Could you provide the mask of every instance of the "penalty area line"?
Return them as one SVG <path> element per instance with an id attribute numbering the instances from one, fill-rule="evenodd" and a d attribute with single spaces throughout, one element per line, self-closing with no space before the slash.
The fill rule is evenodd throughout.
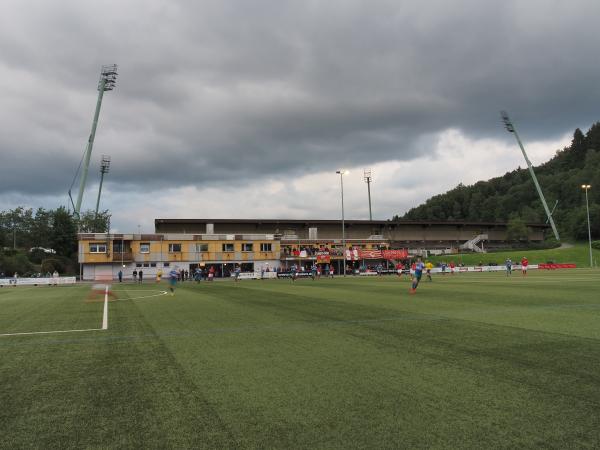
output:
<path id="1" fill-rule="evenodd" d="M 107 285 L 106 284 L 105 291 L 104 306 L 103 313 L 102 330 L 107 330 L 108 328 L 108 298 L 109 286 Z"/>
<path id="2" fill-rule="evenodd" d="M 86 329 L 68 330 L 48 331 L 28 332 L 10 333 L 0 334 L 0 337 L 17 336 L 31 335 L 52 334 L 67 333 L 82 332 L 99 331 L 103 331 L 102 327 L 97 329 Z"/>
<path id="3" fill-rule="evenodd" d="M 102 328 L 86 329 L 61 330 L 49 331 L 26 332 L 10 333 L 6 333 L 0 334 L 0 337 L 21 336 L 34 335 L 55 334 L 59 334 L 80 332 L 103 331 L 108 329 L 108 299 L 109 287 L 110 286 L 106 285 L 105 290 L 104 305 L 102 325 Z"/>

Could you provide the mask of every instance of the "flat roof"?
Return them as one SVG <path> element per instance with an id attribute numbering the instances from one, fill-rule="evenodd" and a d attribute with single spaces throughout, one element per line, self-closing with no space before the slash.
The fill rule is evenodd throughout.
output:
<path id="1" fill-rule="evenodd" d="M 217 224 L 221 223 L 236 224 L 324 224 L 341 224 L 341 219 L 328 220 L 320 219 L 167 219 L 157 218 L 155 221 L 155 226 L 159 224 L 204 224 L 208 223 Z M 403 220 L 391 221 L 393 220 L 361 220 L 345 219 L 345 223 L 349 225 L 441 225 L 470 226 L 507 226 L 508 222 L 489 222 L 455 221 L 425 221 Z M 527 226 L 538 228 L 550 228 L 550 224 L 540 223 L 526 223 Z"/>

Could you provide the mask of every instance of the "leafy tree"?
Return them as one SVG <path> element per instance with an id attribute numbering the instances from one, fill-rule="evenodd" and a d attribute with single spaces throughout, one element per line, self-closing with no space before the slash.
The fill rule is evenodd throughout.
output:
<path id="1" fill-rule="evenodd" d="M 97 214 L 96 216 L 95 211 L 89 210 L 81 213 L 78 223 L 80 232 L 89 233 L 105 233 L 109 231 L 109 228 L 111 215 L 108 210 L 102 211 Z"/>
<path id="2" fill-rule="evenodd" d="M 72 215 L 64 207 L 60 207 L 52 213 L 52 223 L 50 243 L 52 247 L 58 255 L 70 257 L 77 251 L 77 227 L 76 222 Z"/>
<path id="3" fill-rule="evenodd" d="M 529 230 L 524 220 L 519 217 L 514 217 L 509 220 L 507 227 L 507 235 L 508 239 L 518 241 L 518 240 L 527 239 Z"/>

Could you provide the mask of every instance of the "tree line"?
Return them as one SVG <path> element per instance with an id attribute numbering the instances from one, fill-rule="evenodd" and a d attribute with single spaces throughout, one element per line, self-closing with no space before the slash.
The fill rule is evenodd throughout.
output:
<path id="1" fill-rule="evenodd" d="M 0 211 L 0 273 L 7 275 L 17 272 L 23 275 L 30 273 L 43 273 L 57 270 L 61 273 L 77 273 L 77 232 L 108 232 L 110 225 L 110 215 L 108 211 L 99 212 L 97 216 L 94 211 L 87 211 L 81 214 L 79 218 L 75 217 L 64 207 L 60 207 L 53 210 L 39 208 L 35 211 L 30 208 L 18 207 L 10 210 Z"/>
<path id="2" fill-rule="evenodd" d="M 411 209 L 401 217 L 397 215 L 393 220 L 434 220 L 447 221 L 458 220 L 492 222 L 508 222 L 511 236 L 516 239 L 526 236 L 527 223 L 542 223 L 546 221 L 546 215 L 528 170 L 521 167 L 502 176 L 468 186 L 461 184 L 446 193 L 431 197 L 423 204 Z M 535 172 L 550 209 L 556 206 L 553 216 L 561 235 L 575 239 L 588 239 L 585 193 L 581 186 L 586 183 L 592 186 L 588 193 L 592 238 L 600 239 L 600 122 L 593 125 L 585 135 L 579 128 L 575 130 L 570 146 L 556 152 L 555 156 L 547 162 L 535 168 Z"/>

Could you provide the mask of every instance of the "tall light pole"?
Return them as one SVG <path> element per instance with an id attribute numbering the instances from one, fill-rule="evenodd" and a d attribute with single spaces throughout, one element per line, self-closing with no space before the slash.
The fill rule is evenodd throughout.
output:
<path id="1" fill-rule="evenodd" d="M 507 112 L 501 110 L 501 114 L 505 127 L 509 132 L 514 134 L 528 166 L 529 171 L 542 203 L 556 239 L 558 242 L 560 239 L 559 234 L 554 222 L 552 215 L 549 209 L 544 196 L 533 169 L 533 167 L 528 157 L 512 121 L 510 119 Z"/>
<path id="2" fill-rule="evenodd" d="M 98 85 L 98 94 L 97 103 L 93 120 L 91 132 L 87 143 L 78 195 L 75 207 L 75 215 L 79 217 L 81 205 L 89 168 L 91 154 L 95 137 L 96 130 L 104 92 L 113 90 L 116 84 L 117 74 L 117 65 L 107 65 L 103 67 L 102 65 L 100 79 Z"/>
<path id="3" fill-rule="evenodd" d="M 345 261 L 346 250 L 345 231 L 345 227 L 344 204 L 344 200 L 343 179 L 343 175 L 349 174 L 349 171 L 340 169 L 335 173 L 340 175 L 341 191 L 342 228 L 342 240 L 343 250 L 342 254 L 343 258 L 343 276 L 346 277 L 346 266 Z"/>
<path id="4" fill-rule="evenodd" d="M 369 210 L 369 220 L 372 221 L 371 197 L 370 190 L 370 184 L 372 181 L 372 176 L 371 171 L 370 169 L 366 170 L 365 168 L 364 173 L 364 180 L 367 184 L 368 188 L 368 192 Z"/>
<path id="5" fill-rule="evenodd" d="M 588 184 L 584 184 L 580 187 L 585 190 L 586 205 L 587 217 L 588 229 L 589 251 L 590 263 L 590 267 L 593 267 L 593 262 L 591 233 L 590 216 L 589 212 L 588 191 L 591 187 L 592 186 Z"/>
<path id="6" fill-rule="evenodd" d="M 110 156 L 106 155 L 102 155 L 101 164 L 100 170 L 101 176 L 98 194 L 95 212 L 95 218 L 99 217 L 98 216 L 99 205 L 100 201 L 103 183 L 104 175 L 109 172 L 110 164 Z"/>

